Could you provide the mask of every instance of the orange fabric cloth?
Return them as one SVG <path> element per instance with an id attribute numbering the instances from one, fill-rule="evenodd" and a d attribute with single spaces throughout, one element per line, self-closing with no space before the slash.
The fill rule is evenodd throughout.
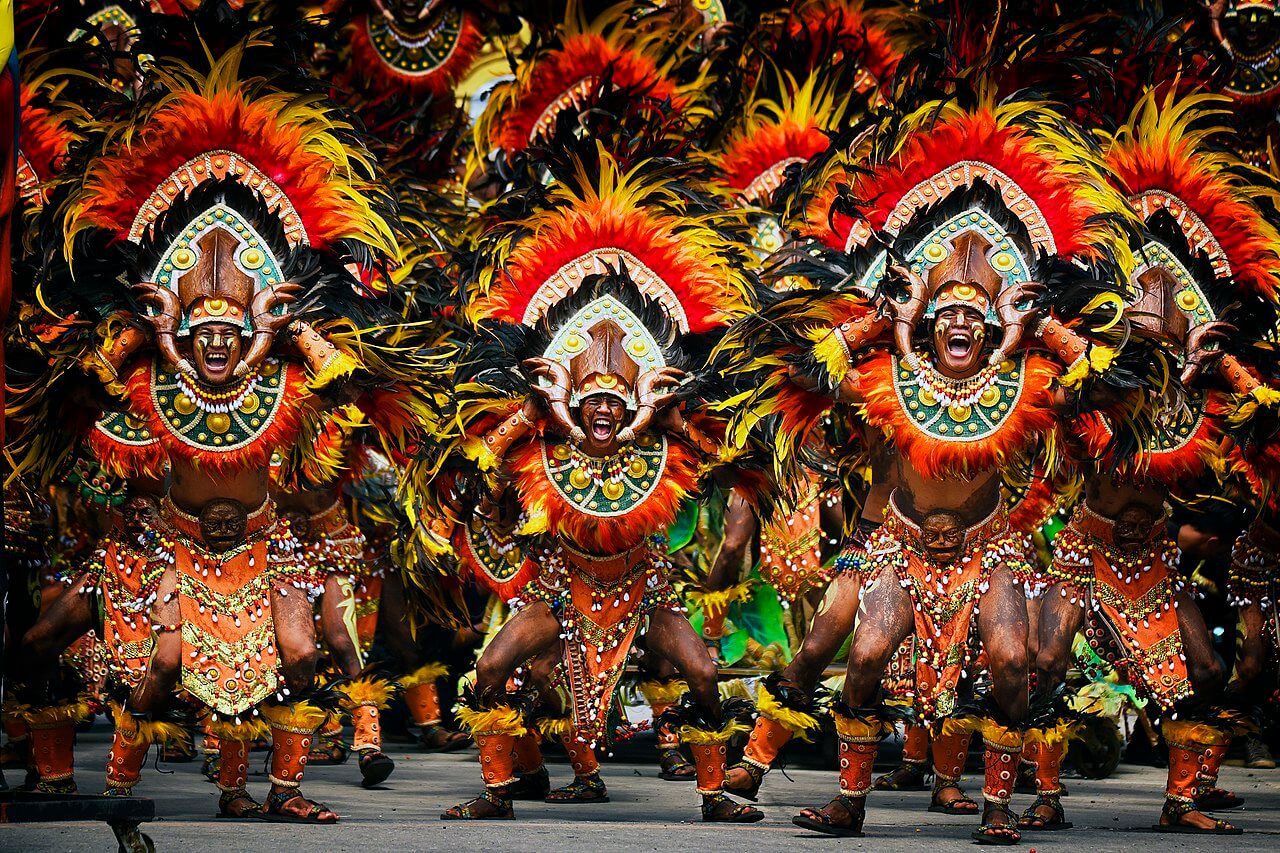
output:
<path id="1" fill-rule="evenodd" d="M 568 754 L 575 776 L 581 778 L 589 777 L 599 772 L 599 764 L 595 750 L 571 733 L 561 740 Z"/>
<path id="2" fill-rule="evenodd" d="M 136 730 L 132 737 L 123 733 L 118 727 L 114 733 L 107 760 L 106 775 L 106 784 L 108 788 L 131 790 L 140 781 L 140 775 L 150 744 L 145 738 L 138 736 Z"/>
<path id="3" fill-rule="evenodd" d="M 312 734 L 290 731 L 272 725 L 272 752 L 269 775 L 273 786 L 298 787 L 302 782 L 312 740 Z M 224 761 L 226 747 L 224 742 Z"/>
<path id="4" fill-rule="evenodd" d="M 903 747 L 903 761 L 921 764 L 928 763 L 930 740 L 928 727 L 919 725 L 908 725 L 906 729 Z"/>
<path id="5" fill-rule="evenodd" d="M 793 736 L 792 731 L 780 723 L 761 714 L 756 720 L 743 757 L 760 769 L 768 770 L 781 750 Z"/>
<path id="6" fill-rule="evenodd" d="M 1036 785 L 1038 793 L 1046 795 L 1057 795 L 1061 793 L 1060 776 L 1061 763 L 1066 750 L 1065 742 L 1050 744 L 1040 741 L 1029 741 L 1025 744 L 1023 757 L 1034 765 Z"/>
<path id="7" fill-rule="evenodd" d="M 765 582 L 773 586 L 784 600 L 792 602 L 809 589 L 822 583 L 826 575 L 821 556 L 821 507 L 828 494 L 821 489 L 822 480 L 812 475 L 804 493 L 791 511 L 777 513 L 760 531 L 760 549 L 759 572 Z"/>
<path id="8" fill-rule="evenodd" d="M 840 790 L 842 795 L 852 797 L 865 797 L 872 788 L 873 767 L 878 748 L 878 741 L 857 742 L 841 739 L 839 743 L 839 768 Z"/>
<path id="9" fill-rule="evenodd" d="M 903 514 L 891 498 L 883 525 L 871 535 L 866 549 L 871 578 L 884 582 L 900 582 L 909 591 L 914 607 L 915 635 L 915 703 L 921 720 L 928 721 L 949 715 L 955 708 L 961 672 L 971 670 L 978 652 L 976 639 L 972 637 L 974 609 L 993 571 L 1002 566 L 1015 573 L 1026 568 L 1027 561 L 1021 538 L 1010 531 L 1003 506 L 998 506 L 989 517 L 966 530 L 964 547 L 959 557 L 950 564 L 936 564 L 927 558 L 921 548 L 921 529 Z M 896 577 L 885 577 L 884 571 L 892 571 Z"/>
<path id="10" fill-rule="evenodd" d="M 220 741 L 220 758 L 218 772 L 218 787 L 224 791 L 244 788 L 247 784 L 249 755 L 251 744 L 247 741 L 225 739 Z"/>
<path id="11" fill-rule="evenodd" d="M 956 781 L 963 775 L 972 733 L 965 732 L 961 734 L 943 734 L 935 735 L 932 740 L 932 751 L 934 771 L 938 778 L 952 782 Z"/>
<path id="12" fill-rule="evenodd" d="M 571 693 L 574 729 L 586 743 L 597 743 L 603 738 L 610 703 L 640 624 L 656 607 L 678 610 L 681 606 L 667 579 L 669 561 L 659 545 L 649 540 L 627 551 L 606 557 L 596 557 L 561 543 L 541 554 L 541 573 L 525 590 L 526 599 L 546 601 L 559 617 L 565 633 L 566 680 Z"/>
<path id="13" fill-rule="evenodd" d="M 1188 802 L 1193 801 L 1199 786 L 1200 752 L 1189 745 L 1168 743 L 1168 770 L 1166 790 L 1167 797 Z"/>
<path id="14" fill-rule="evenodd" d="M 298 546 L 285 521 L 276 519 L 274 505 L 270 500 L 249 514 L 245 543 L 221 555 L 210 552 L 203 547 L 198 519 L 179 511 L 167 497 L 162 503 L 161 515 L 170 530 L 161 535 L 162 548 L 172 558 L 177 574 L 182 640 L 182 687 L 214 711 L 226 716 L 241 715 L 276 692 L 281 685 L 274 623 L 271 613 L 271 594 L 277 584 L 297 583 L 317 590 L 324 582 L 304 572 L 296 558 Z M 288 586 L 290 594 L 306 594 L 303 590 Z"/>
<path id="15" fill-rule="evenodd" d="M 351 715 L 354 729 L 352 745 L 352 749 L 373 749 L 377 750 L 381 749 L 380 715 L 379 709 L 371 705 L 360 705 L 351 710 Z"/>
<path id="16" fill-rule="evenodd" d="M 112 677 L 118 681 L 132 686 L 140 682 L 145 675 L 154 647 L 150 610 L 162 573 L 162 564 L 151 562 L 152 550 L 108 537 L 90 564 L 90 571 L 97 571 L 103 611 L 103 643 Z"/>
<path id="17" fill-rule="evenodd" d="M 513 755 L 516 769 L 523 773 L 532 773 L 542 768 L 544 764 L 539 735 L 533 732 L 514 738 Z"/>
<path id="18" fill-rule="evenodd" d="M 1113 522 L 1080 505 L 1066 527 L 1055 538 L 1051 576 L 1084 596 L 1102 625 L 1086 628 L 1086 638 L 1103 657 L 1115 645 L 1121 653 L 1115 664 L 1125 678 L 1167 709 L 1192 693 L 1174 603 L 1174 594 L 1182 587 L 1177 572 L 1177 546 L 1166 537 L 1163 519 L 1154 526 L 1147 543 L 1137 552 L 1125 552 L 1115 546 Z"/>
<path id="19" fill-rule="evenodd" d="M 1012 798 L 1016 781 L 1019 755 L 1021 754 L 1021 744 L 1014 748 L 999 747 L 988 741 L 985 745 L 984 757 L 985 773 L 983 796 L 989 802 L 1007 805 Z"/>

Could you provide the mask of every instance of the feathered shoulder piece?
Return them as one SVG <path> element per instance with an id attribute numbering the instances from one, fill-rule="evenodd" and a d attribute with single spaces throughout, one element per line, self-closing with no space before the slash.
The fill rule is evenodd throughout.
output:
<path id="1" fill-rule="evenodd" d="M 681 334 L 708 332 L 752 311 L 757 284 L 743 269 L 737 242 L 724 230 L 739 224 L 735 215 L 695 201 L 695 187 L 688 187 L 676 168 L 660 162 L 644 162 L 624 172 L 602 145 L 598 145 L 592 163 L 575 160 L 572 172 L 550 186 L 536 208 L 519 220 L 498 220 L 482 235 L 477 276 L 466 311 L 472 322 L 487 319 L 532 326 L 555 305 L 575 293 L 588 276 L 624 270 L 639 291 L 665 311 Z"/>
<path id="2" fill-rule="evenodd" d="M 1230 142 L 1228 98 L 1205 94 L 1184 97 L 1152 91 L 1146 94 L 1117 133 L 1110 139 L 1105 161 L 1131 204 L 1147 224 L 1162 213 L 1175 224 L 1186 245 L 1180 251 L 1204 256 L 1212 270 L 1213 281 L 1193 283 L 1189 270 L 1170 269 L 1188 282 L 1174 296 L 1183 311 L 1212 311 L 1198 287 L 1218 286 L 1236 294 L 1249 294 L 1274 303 L 1280 296 L 1280 234 L 1252 200 L 1268 195 L 1274 203 L 1277 194 L 1261 173 L 1249 167 L 1223 143 Z M 1141 265 L 1150 266 L 1160 249 L 1149 243 Z"/>
<path id="3" fill-rule="evenodd" d="M 856 68 L 856 91 L 889 91 L 894 73 L 900 61 L 913 44 L 909 24 L 915 16 L 906 6 L 885 5 L 881 8 L 871 8 L 860 0 L 805 0 L 791 7 L 781 24 L 780 46 L 785 54 L 796 54 L 782 57 L 792 66 L 812 70 L 844 64 Z"/>
<path id="4" fill-rule="evenodd" d="M 549 38 L 533 43 L 517 67 L 515 79 L 494 91 L 489 105 L 476 124 L 476 147 L 482 152 L 499 149 L 509 156 L 553 135 L 562 112 L 579 112 L 603 87 L 663 105 L 672 113 L 708 115 L 704 101 L 705 71 L 697 71 L 698 55 L 692 48 L 703 30 L 688 18 L 665 11 L 652 12 L 638 22 L 633 18 L 634 4 L 618 3 L 588 22 L 580 3 L 569 3 L 565 20 Z"/>
<path id="5" fill-rule="evenodd" d="M 422 17 L 383 13 L 377 8 L 357 13 L 345 31 L 349 53 L 347 67 L 337 80 L 339 87 L 363 91 L 368 100 L 382 100 L 389 97 L 430 98 L 452 102 L 453 88 L 470 70 L 485 43 L 485 35 L 476 12 L 459 3 L 434 3 L 435 9 Z M 384 9 L 394 9 L 398 4 L 388 4 Z"/>

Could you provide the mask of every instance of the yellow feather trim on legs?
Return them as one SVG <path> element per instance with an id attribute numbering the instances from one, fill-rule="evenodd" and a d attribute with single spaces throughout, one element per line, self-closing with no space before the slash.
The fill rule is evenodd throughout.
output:
<path id="1" fill-rule="evenodd" d="M 651 706 L 661 704 L 671 705 L 677 703 L 682 695 L 688 691 L 688 683 L 681 679 L 665 681 L 644 681 L 639 684 L 639 688 L 647 703 Z"/>
<path id="2" fill-rule="evenodd" d="M 980 729 L 986 746 L 1007 751 L 1021 751 L 1024 739 L 1023 734 L 1021 730 L 1003 726 L 991 720 L 983 720 Z"/>
<path id="3" fill-rule="evenodd" d="M 805 333 L 805 337 L 813 342 L 813 355 L 818 362 L 825 367 L 832 384 L 840 384 L 848 374 L 851 368 L 849 358 L 848 347 L 841 338 L 839 329 L 824 329 L 819 327 Z"/>
<path id="4" fill-rule="evenodd" d="M 315 372 L 306 385 L 309 390 L 315 392 L 321 391 L 338 380 L 348 377 L 354 373 L 362 364 L 352 355 L 341 350 L 335 350 L 333 354 L 324 364 L 319 371 Z"/>
<path id="5" fill-rule="evenodd" d="M 894 729 L 893 723 L 884 720 L 847 717 L 837 711 L 833 715 L 834 722 L 838 737 L 843 740 L 853 742 L 866 742 L 877 741 L 891 733 Z"/>
<path id="6" fill-rule="evenodd" d="M 396 680 L 402 688 L 406 688 L 420 685 L 433 683 L 437 680 L 448 675 L 448 668 L 445 664 L 433 662 L 423 665 L 409 674 Z"/>
<path id="7" fill-rule="evenodd" d="M 1232 733 L 1219 727 L 1199 722 L 1190 722 L 1178 720 L 1168 720 L 1163 723 L 1163 734 L 1168 742 L 1192 746 L 1217 746 L 1229 744 L 1232 737 Z"/>
<path id="8" fill-rule="evenodd" d="M 961 717 L 951 717 L 943 720 L 937 729 L 936 736 L 947 737 L 955 737 L 973 734 L 981 729 L 982 719 L 972 716 L 963 716 Z"/>
<path id="9" fill-rule="evenodd" d="M 545 740 L 557 740 L 568 738 L 573 730 L 572 720 L 568 717 L 544 717 L 538 719 L 536 725 L 537 730 Z"/>
<path id="10" fill-rule="evenodd" d="M 687 724 L 680 727 L 678 735 L 682 743 L 689 745 L 715 745 L 727 743 L 736 734 L 745 734 L 751 731 L 750 727 L 735 720 L 729 720 L 719 729 L 705 729 Z"/>
<path id="11" fill-rule="evenodd" d="M 262 739 L 268 736 L 270 729 L 266 721 L 261 719 L 251 720 L 239 723 L 224 720 L 212 719 L 209 724 L 209 731 L 220 740 L 241 741 L 252 741 Z"/>
<path id="12" fill-rule="evenodd" d="M 348 710 L 361 706 L 372 706 L 379 709 L 385 709 L 389 707 L 392 694 L 392 686 L 387 680 L 374 677 L 365 677 L 340 686 L 335 689 L 344 696 L 343 706 Z"/>
<path id="13" fill-rule="evenodd" d="M 55 728 L 69 723 L 78 724 L 88 719 L 91 714 L 89 704 L 81 699 L 70 703 L 40 707 L 29 705 L 17 705 L 15 716 L 26 722 L 29 727 L 35 729 Z"/>
<path id="14" fill-rule="evenodd" d="M 474 710 L 460 704 L 454 708 L 455 716 L 460 726 L 470 731 L 473 736 L 500 735 L 519 737 L 529 733 L 520 713 L 515 709 L 508 706 L 500 706 L 486 710 Z"/>
<path id="15" fill-rule="evenodd" d="M 1080 737 L 1082 726 L 1078 723 L 1060 723 L 1055 726 L 1047 728 L 1033 728 L 1026 731 L 1024 737 L 1024 744 L 1043 744 L 1050 747 L 1054 747 L 1065 744 Z"/>
<path id="16" fill-rule="evenodd" d="M 157 742 L 174 741 L 183 749 L 191 748 L 192 734 L 179 724 L 168 722 L 155 722 L 138 719 L 126 711 L 122 705 L 110 702 L 109 706 L 117 733 L 128 742 L 152 744 Z"/>
<path id="17" fill-rule="evenodd" d="M 286 706 L 265 706 L 260 709 L 261 714 L 268 722 L 272 728 L 302 734 L 309 734 L 319 728 L 325 721 L 328 712 L 306 701 Z"/>
<path id="18" fill-rule="evenodd" d="M 762 682 L 757 689 L 756 706 L 761 715 L 777 723 L 792 733 L 793 737 L 810 742 L 809 732 L 817 729 L 820 723 L 814 716 L 784 707 L 769 691 Z"/>

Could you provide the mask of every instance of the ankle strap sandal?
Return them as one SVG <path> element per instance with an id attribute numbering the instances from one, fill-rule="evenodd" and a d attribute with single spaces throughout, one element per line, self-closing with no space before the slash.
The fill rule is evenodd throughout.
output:
<path id="1" fill-rule="evenodd" d="M 546 803 L 566 803 L 570 804 L 589 803 L 606 803 L 610 800 L 606 786 L 599 774 L 595 773 L 587 777 L 577 777 L 569 784 L 561 788 L 549 792 L 545 798 Z"/>
<path id="2" fill-rule="evenodd" d="M 678 746 L 663 747 L 658 750 L 659 765 L 661 769 L 658 777 L 667 781 L 691 781 L 696 779 L 696 767 L 686 759 Z"/>
<path id="3" fill-rule="evenodd" d="M 1071 828 L 1073 823 L 1065 821 L 1065 815 L 1059 796 L 1054 794 L 1039 794 L 1031 806 L 1026 809 L 1018 820 L 1017 825 L 1019 829 L 1034 831 L 1057 831 Z M 1053 813 L 1048 817 L 1038 812 L 1039 808 L 1048 808 Z"/>
<path id="4" fill-rule="evenodd" d="M 703 796 L 701 808 L 703 822 L 750 823 L 758 822 L 764 818 L 763 812 L 749 805 L 738 803 L 721 793 L 717 793 Z"/>
<path id="5" fill-rule="evenodd" d="M 471 800 L 448 809 L 440 815 L 440 820 L 514 820 L 515 816 L 511 800 L 504 798 L 490 790 L 486 789 L 483 793 Z M 485 813 L 476 810 L 480 803 L 485 803 L 496 811 Z"/>
<path id="6" fill-rule="evenodd" d="M 987 808 L 983 816 L 983 820 L 978 829 L 971 833 L 971 837 L 980 845 L 1010 846 L 1017 844 L 1021 838 L 1014 815 L 1006 806 L 999 804 L 993 804 L 988 801 Z M 1005 822 L 997 824 L 991 819 L 998 814 L 1004 816 Z"/>
<path id="7" fill-rule="evenodd" d="M 1211 835 L 1242 835 L 1243 830 L 1223 820 L 1213 819 L 1213 827 L 1202 827 L 1186 824 L 1182 822 L 1186 816 L 1193 813 L 1202 814 L 1194 802 L 1172 798 L 1167 798 L 1161 812 L 1162 822 L 1151 827 L 1153 831 L 1163 833 Z"/>

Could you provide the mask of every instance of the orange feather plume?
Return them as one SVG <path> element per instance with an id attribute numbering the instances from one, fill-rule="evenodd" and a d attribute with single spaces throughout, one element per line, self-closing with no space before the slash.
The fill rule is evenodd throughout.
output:
<path id="1" fill-rule="evenodd" d="M 619 254 L 640 291 L 662 303 L 670 315 L 683 317 L 681 331 L 700 333 L 726 324 L 751 312 L 752 287 L 725 238 L 711 227 L 711 219 L 682 214 L 676 191 L 663 178 L 643 175 L 644 162 L 625 174 L 601 146 L 599 180 L 590 179 L 580 164 L 573 181 L 556 184 L 547 193 L 552 205 L 520 221 L 520 228 L 494 242 L 492 259 L 479 279 L 480 292 L 467 308 L 472 320 L 491 318 L 514 323 L 534 322 L 548 306 L 574 291 L 585 275 L 604 272 L 603 262 L 619 267 Z M 497 228 L 510 229 L 510 223 L 498 223 Z"/>
<path id="2" fill-rule="evenodd" d="M 1280 233 L 1262 214 L 1251 198 L 1264 194 L 1276 195 L 1250 183 L 1248 167 L 1224 145 L 1212 144 L 1228 136 L 1230 100 L 1205 93 L 1178 99 L 1173 91 L 1162 96 L 1154 90 L 1145 96 L 1112 141 L 1106 155 L 1107 163 L 1135 209 L 1146 218 L 1160 209 L 1169 211 L 1194 249 L 1205 252 L 1219 279 L 1230 278 L 1236 285 L 1273 302 L 1280 300 Z"/>
<path id="3" fill-rule="evenodd" d="M 127 238 L 142 207 L 159 196 L 175 197 L 213 176 L 201 161 L 209 152 L 230 151 L 253 167 L 254 174 L 239 166 L 235 177 L 251 186 L 270 204 L 293 208 L 282 214 L 286 228 L 300 223 L 312 248 L 323 249 L 342 239 L 358 240 L 391 257 L 398 256 L 389 225 L 372 207 L 370 196 L 378 192 L 371 180 L 376 172 L 371 153 L 348 142 L 341 134 L 352 127 L 334 107 L 319 96 L 304 97 L 274 89 L 266 79 L 240 76 L 241 47 L 219 57 L 207 75 L 177 64 L 156 71 L 170 94 L 128 121 L 107 129 L 101 155 L 93 160 L 78 191 L 66 207 L 68 246 L 76 233 L 93 227 L 111 230 L 121 238 Z"/>
<path id="4" fill-rule="evenodd" d="M 25 202 L 38 208 L 46 202 L 46 193 L 40 185 L 48 181 L 58 173 L 69 146 L 79 136 L 68 127 L 66 119 L 43 105 L 41 95 L 34 86 L 23 83 L 20 92 L 20 123 L 17 171 L 17 185 L 19 193 Z"/>

